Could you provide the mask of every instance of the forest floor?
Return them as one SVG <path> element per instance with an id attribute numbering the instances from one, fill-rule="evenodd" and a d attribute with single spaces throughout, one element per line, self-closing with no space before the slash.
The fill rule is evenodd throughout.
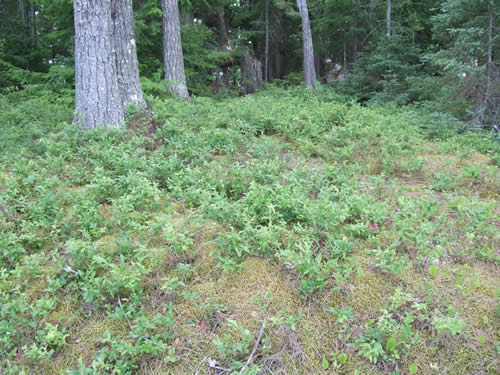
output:
<path id="1" fill-rule="evenodd" d="M 414 109 L 389 107 L 369 108 L 337 101 L 327 90 L 313 92 L 303 89 L 282 90 L 271 88 L 253 96 L 221 100 L 198 98 L 183 102 L 146 93 L 155 118 L 132 114 L 127 131 L 108 130 L 79 133 L 70 124 L 73 106 L 70 97 L 36 94 L 29 89 L 0 98 L 0 374 L 385 374 L 499 374 L 500 298 L 499 270 L 500 248 L 500 143 L 489 134 L 457 133 L 444 117 Z"/>

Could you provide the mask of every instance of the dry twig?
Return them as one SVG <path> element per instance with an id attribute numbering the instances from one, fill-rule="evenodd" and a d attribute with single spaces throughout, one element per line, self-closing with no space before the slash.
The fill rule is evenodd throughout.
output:
<path id="1" fill-rule="evenodd" d="M 259 332 L 257 340 L 251 353 L 245 364 L 240 371 L 240 374 L 243 373 L 248 366 L 250 364 L 262 338 L 267 322 L 267 318 L 264 320 Z"/>

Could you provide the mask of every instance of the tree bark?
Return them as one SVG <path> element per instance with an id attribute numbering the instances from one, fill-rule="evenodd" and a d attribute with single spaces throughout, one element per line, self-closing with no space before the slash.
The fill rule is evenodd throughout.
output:
<path id="1" fill-rule="evenodd" d="M 111 15 L 111 0 L 74 0 L 75 41 L 75 59 L 76 81 L 75 89 L 76 97 L 76 113 L 74 121 L 81 129 L 89 129 L 101 126 L 111 126 L 115 127 L 122 126 L 124 122 L 124 110 L 119 89 L 113 38 L 113 21 Z"/>
<path id="2" fill-rule="evenodd" d="M 262 87 L 262 66 L 261 61 L 254 57 L 249 56 L 248 51 L 242 58 L 242 81 L 243 95 L 246 95 L 254 93 L 260 88 Z"/>
<path id="3" fill-rule="evenodd" d="M 217 25 L 216 27 L 217 31 L 217 41 L 221 49 L 225 49 L 225 47 L 229 42 L 229 37 L 226 24 L 224 8 L 220 7 L 216 9 Z"/>
<path id="4" fill-rule="evenodd" d="M 498 81 L 498 70 L 496 72 L 493 55 L 494 51 L 493 47 L 494 41 L 494 32 L 495 28 L 494 23 L 494 7 L 489 3 L 488 10 L 488 16 L 489 20 L 488 31 L 487 62 L 486 70 L 487 78 L 484 100 L 484 109 L 482 114 L 483 120 L 482 118 L 483 125 L 490 125 L 498 132 L 500 132 L 500 126 L 498 122 L 498 117 L 500 112 L 499 107 L 498 94 L 500 93 Z"/>
<path id="5" fill-rule="evenodd" d="M 194 22 L 194 14 L 192 10 L 186 10 L 182 12 L 182 25 L 192 25 Z"/>
<path id="6" fill-rule="evenodd" d="M 344 30 L 343 37 L 343 69 L 346 70 L 347 70 L 347 48 L 346 43 L 345 32 Z"/>
<path id="7" fill-rule="evenodd" d="M 29 5 L 29 11 L 30 29 L 30 33 L 31 41 L 33 48 L 37 48 L 36 32 L 35 9 L 34 5 L 33 0 L 30 0 Z"/>
<path id="8" fill-rule="evenodd" d="M 277 78 L 277 79 L 281 79 L 282 77 L 282 67 L 281 56 L 279 48 L 275 48 L 274 51 L 274 63 L 275 69 L 274 67 L 274 72 L 273 76 Z"/>
<path id="9" fill-rule="evenodd" d="M 216 36 L 216 40 L 220 50 L 224 52 L 229 52 L 232 56 L 232 51 L 231 47 L 230 38 L 228 31 L 224 9 L 223 7 L 219 7 L 215 9 L 215 26 L 217 31 Z M 221 66 L 222 75 L 221 77 L 217 71 L 216 85 L 220 88 L 229 89 L 230 87 L 230 71 L 232 64 L 232 58 L 229 58 L 226 63 Z"/>
<path id="10" fill-rule="evenodd" d="M 18 3 L 18 13 L 21 20 L 23 26 L 25 27 L 26 25 L 26 11 L 25 4 L 24 0 L 19 0 Z"/>
<path id="11" fill-rule="evenodd" d="M 123 104 L 125 106 L 132 104 L 143 110 L 147 109 L 147 105 L 144 99 L 140 81 L 136 47 L 136 42 L 134 30 L 134 26 L 132 0 L 112 0 L 113 35 L 115 48 L 118 83 Z"/>
<path id="12" fill-rule="evenodd" d="M 391 16 L 392 4 L 391 0 L 387 0 L 386 22 L 386 36 L 390 38 L 391 36 Z"/>
<path id="13" fill-rule="evenodd" d="M 265 14 L 265 49 L 264 76 L 264 80 L 265 82 L 269 82 L 269 71 L 268 73 L 269 67 L 269 0 L 266 0 L 265 7 L 266 5 Z"/>
<path id="14" fill-rule="evenodd" d="M 493 31 L 494 27 L 493 16 L 493 8 L 490 3 L 488 7 L 489 20 L 488 35 L 488 53 L 487 60 L 488 58 L 487 67 L 487 81 L 486 96 L 485 101 L 488 102 L 490 98 L 493 67 Z"/>
<path id="15" fill-rule="evenodd" d="M 164 63 L 165 77 L 170 90 L 178 96 L 183 99 L 189 98 L 189 94 L 187 88 L 184 67 L 183 54 L 181 41 L 180 24 L 179 12 L 177 0 L 161 0 L 161 4 L 163 13 L 163 35 Z"/>
<path id="16" fill-rule="evenodd" d="M 302 21 L 303 41 L 303 63 L 305 83 L 307 87 L 315 88 L 316 78 L 315 68 L 314 61 L 314 55 L 312 39 L 312 35 L 310 25 L 308 10 L 306 0 L 297 0 L 297 5 L 299 9 Z"/>

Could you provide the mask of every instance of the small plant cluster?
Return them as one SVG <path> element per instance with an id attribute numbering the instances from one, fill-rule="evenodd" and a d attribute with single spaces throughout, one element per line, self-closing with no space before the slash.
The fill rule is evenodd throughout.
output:
<path id="1" fill-rule="evenodd" d="M 437 308 L 432 311 L 427 304 L 418 300 L 409 294 L 397 289 L 395 293 L 390 297 L 387 305 L 380 311 L 380 315 L 375 319 L 368 320 L 361 335 L 357 337 L 352 332 L 353 322 L 355 318 L 352 308 L 329 308 L 328 310 L 336 315 L 336 323 L 338 327 L 338 339 L 346 345 L 356 348 L 358 355 L 365 358 L 371 363 L 388 362 L 397 369 L 401 360 L 408 355 L 410 349 L 420 342 L 419 329 L 425 328 L 434 334 L 436 345 L 446 336 L 466 335 L 467 325 L 459 316 L 451 305 L 446 309 L 444 314 Z"/>

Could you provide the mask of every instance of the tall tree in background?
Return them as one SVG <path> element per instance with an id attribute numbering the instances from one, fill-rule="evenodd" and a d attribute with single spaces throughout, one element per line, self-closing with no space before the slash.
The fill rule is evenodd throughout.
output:
<path id="1" fill-rule="evenodd" d="M 161 0 L 163 15 L 163 46 L 164 60 L 165 80 L 167 80 L 170 90 L 181 98 L 185 99 L 189 98 L 189 94 L 187 88 L 185 75 L 183 54 L 181 41 L 180 24 L 179 12 L 177 0 Z"/>
<path id="2" fill-rule="evenodd" d="M 264 63 L 264 80 L 265 82 L 269 82 L 269 0 L 265 0 L 265 42 Z"/>
<path id="3" fill-rule="evenodd" d="M 131 104 L 135 105 L 140 109 L 146 109 L 147 107 L 142 91 L 139 76 L 136 46 L 136 40 L 134 30 L 134 22 L 133 15 L 132 0 L 113 0 L 112 5 L 113 31 L 114 44 L 116 53 L 116 59 L 118 79 L 118 84 L 124 106 Z"/>
<path id="4" fill-rule="evenodd" d="M 392 2 L 391 0 L 387 0 L 386 19 L 386 36 L 390 38 L 391 36 L 391 18 L 392 6 Z"/>
<path id="5" fill-rule="evenodd" d="M 306 0 L 297 0 L 297 6 L 298 6 L 302 21 L 303 47 L 303 65 L 305 82 L 306 86 L 314 88 L 316 81 L 316 77 L 314 55 L 312 37 L 311 29 L 310 25 L 309 16 Z"/>
<path id="6" fill-rule="evenodd" d="M 134 104 L 143 109 L 146 108 L 140 84 L 133 26 L 132 5 L 131 0 L 75 0 L 74 5 L 75 35 L 75 69 L 76 81 L 75 85 L 76 113 L 74 122 L 84 129 L 94 128 L 100 126 L 121 126 L 124 122 L 124 110 L 127 105 Z"/>

